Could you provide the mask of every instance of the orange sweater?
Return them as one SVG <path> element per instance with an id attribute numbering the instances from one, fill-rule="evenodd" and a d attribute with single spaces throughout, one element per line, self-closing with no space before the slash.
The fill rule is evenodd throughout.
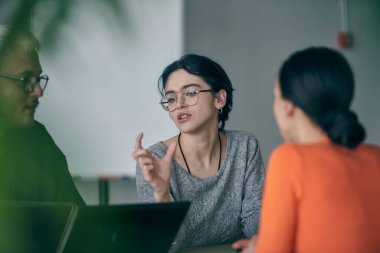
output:
<path id="1" fill-rule="evenodd" d="M 325 141 L 310 145 L 301 145 L 286 143 L 278 147 L 271 155 L 265 183 L 262 212 L 256 249 L 255 253 L 287 252 L 324 253 L 331 252 L 335 253 L 368 252 L 380 252 L 380 148 L 373 145 L 362 145 L 352 150 L 333 144 L 329 141 Z"/>

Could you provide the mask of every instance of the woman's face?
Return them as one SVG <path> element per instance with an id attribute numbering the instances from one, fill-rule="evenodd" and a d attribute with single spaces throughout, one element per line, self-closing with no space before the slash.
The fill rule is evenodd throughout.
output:
<path id="1" fill-rule="evenodd" d="M 213 92 L 206 90 L 211 90 L 211 87 L 201 78 L 195 75 L 189 73 L 183 69 L 179 69 L 169 75 L 165 89 L 165 93 L 167 97 L 175 98 L 176 102 L 172 104 L 172 111 L 169 113 L 171 118 L 174 122 L 181 132 L 192 132 L 200 130 L 204 128 L 217 127 L 218 123 L 218 110 L 217 99 Z M 204 89 L 204 92 L 194 93 L 194 90 L 200 91 Z"/>

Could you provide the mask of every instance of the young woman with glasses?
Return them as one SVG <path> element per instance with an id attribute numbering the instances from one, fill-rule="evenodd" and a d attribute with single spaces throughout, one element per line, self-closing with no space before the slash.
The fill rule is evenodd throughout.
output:
<path id="1" fill-rule="evenodd" d="M 229 113 L 232 108 L 233 88 L 230 80 L 221 66 L 207 57 L 191 54 L 184 56 L 166 67 L 159 79 L 159 90 L 162 96 L 160 104 L 167 111 L 179 130 L 179 134 L 167 140 L 156 144 L 147 149 L 141 148 L 142 132 L 136 139 L 135 149 L 132 154 L 137 163 L 137 188 L 139 200 L 149 202 L 180 201 L 191 201 L 192 203 L 183 225 L 181 247 L 194 247 L 202 245 L 209 245 L 229 243 L 241 238 L 248 238 L 257 232 L 259 211 L 261 206 L 261 195 L 264 176 L 264 166 L 257 140 L 254 135 L 244 131 L 233 131 L 224 129 Z"/>

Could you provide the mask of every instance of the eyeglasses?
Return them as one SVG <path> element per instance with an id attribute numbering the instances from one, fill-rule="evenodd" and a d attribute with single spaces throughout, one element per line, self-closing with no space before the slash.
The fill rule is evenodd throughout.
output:
<path id="1" fill-rule="evenodd" d="M 182 103 L 188 105 L 186 106 L 191 106 L 196 104 L 198 101 L 199 97 L 199 93 L 204 92 L 212 92 L 212 90 L 211 89 L 205 90 L 198 90 L 196 89 L 192 88 L 190 89 L 186 89 L 176 92 L 171 92 L 167 94 L 161 99 L 160 103 L 164 110 L 171 112 L 175 110 L 177 108 L 177 104 L 178 100 L 177 93 L 181 93 Z"/>
<path id="2" fill-rule="evenodd" d="M 43 75 L 38 77 L 30 76 L 22 77 L 14 76 L 0 75 L 0 78 L 8 79 L 10 80 L 22 82 L 24 90 L 27 94 L 33 93 L 37 85 L 39 85 L 43 92 L 46 89 L 49 78 L 48 75 Z"/>

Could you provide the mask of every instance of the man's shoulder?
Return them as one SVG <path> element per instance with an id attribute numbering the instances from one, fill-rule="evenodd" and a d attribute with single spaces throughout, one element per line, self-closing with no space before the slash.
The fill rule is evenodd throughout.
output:
<path id="1" fill-rule="evenodd" d="M 32 149 L 37 151 L 43 149 L 48 150 L 46 149 L 53 150 L 58 150 L 60 151 L 56 144 L 44 125 L 36 120 L 31 127 L 26 128 L 12 129 L 7 135 L 7 140 L 8 146 L 13 146 L 18 148 L 30 150 Z"/>
<path id="2" fill-rule="evenodd" d="M 50 135 L 47 130 L 45 126 L 41 123 L 37 121 L 36 120 L 30 130 L 36 132 L 49 135 L 50 137 Z"/>
<path id="3" fill-rule="evenodd" d="M 34 121 L 34 122 L 31 126 L 25 127 L 12 128 L 8 130 L 6 136 L 11 137 L 19 136 L 23 138 L 30 136 L 37 136 L 41 135 L 41 134 L 50 136 L 44 125 L 37 121 Z"/>
<path id="4" fill-rule="evenodd" d="M 35 121 L 35 123 L 33 125 L 30 129 L 25 129 L 25 135 L 24 137 L 31 140 L 36 143 L 38 143 L 41 145 L 51 145 L 56 146 L 56 145 L 52 137 L 46 128 L 43 124 L 37 121 Z"/>

